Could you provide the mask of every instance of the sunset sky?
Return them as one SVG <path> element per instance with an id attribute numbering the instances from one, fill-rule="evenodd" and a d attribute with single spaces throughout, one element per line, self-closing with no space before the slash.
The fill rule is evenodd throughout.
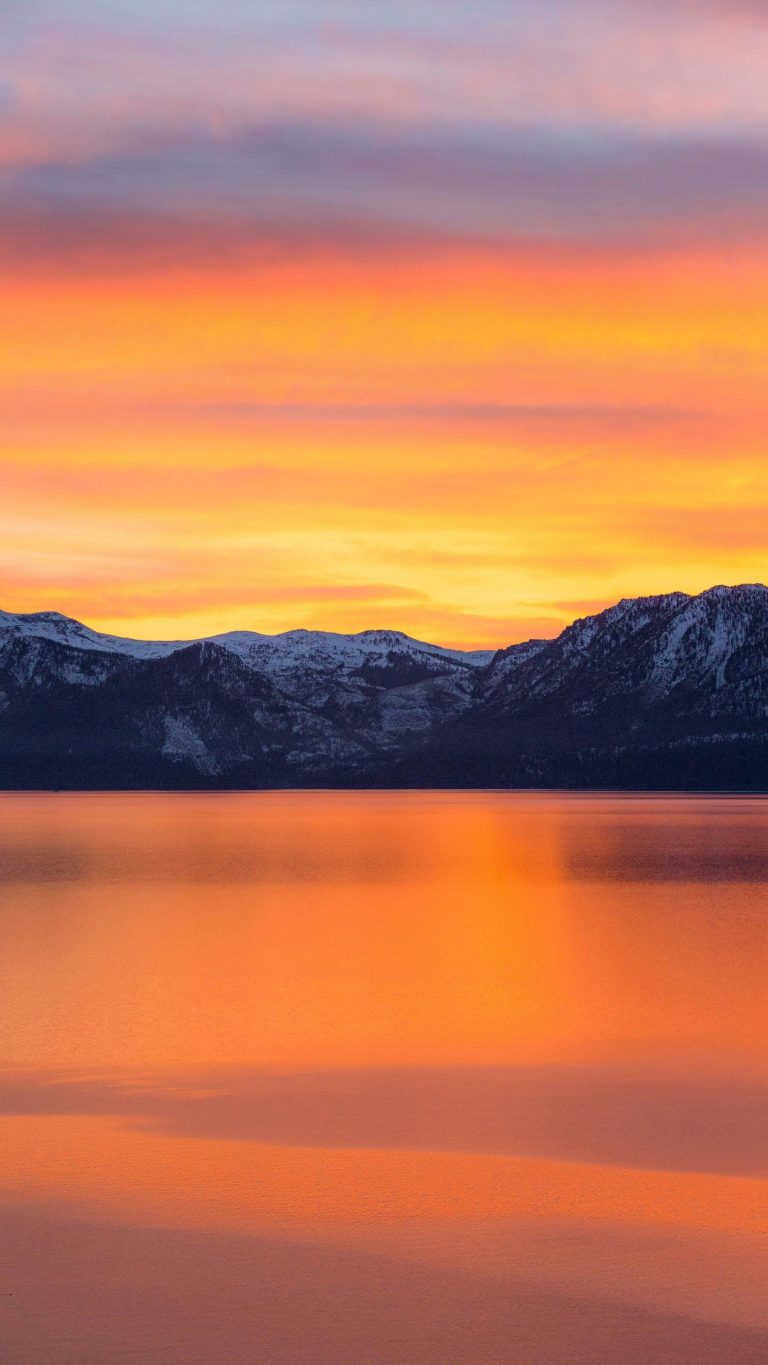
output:
<path id="1" fill-rule="evenodd" d="M 757 0 L 212 0 L 4 0 L 0 22 L 0 398 L 0 606 L 12 611 L 61 610 L 99 628 L 143 636 L 189 636 L 229 629 L 394 627 L 451 645 L 490 646 L 557 632 L 572 619 L 624 596 L 766 579 L 768 352 L 768 4 Z"/>

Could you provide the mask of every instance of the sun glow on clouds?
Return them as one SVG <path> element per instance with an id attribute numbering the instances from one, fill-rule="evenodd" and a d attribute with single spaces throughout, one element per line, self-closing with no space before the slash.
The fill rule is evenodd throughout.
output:
<path id="1" fill-rule="evenodd" d="M 768 274 L 765 60 L 768 32 L 759 7 L 564 0 L 546 11 L 525 3 L 394 7 L 297 5 L 159 4 L 151 14 L 136 0 L 69 8 L 46 0 L 33 7 L 11 6 L 0 90 L 0 408 L 4 433 L 0 565 L 6 609 L 62 609 L 105 628 L 157 635 L 312 625 L 346 630 L 386 624 L 452 643 L 492 645 L 557 630 L 576 614 L 622 595 L 765 577 L 764 388 Z"/>

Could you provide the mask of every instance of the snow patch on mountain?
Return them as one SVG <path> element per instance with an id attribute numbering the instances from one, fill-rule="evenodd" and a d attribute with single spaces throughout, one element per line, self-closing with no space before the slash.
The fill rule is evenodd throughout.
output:
<path id="1" fill-rule="evenodd" d="M 97 632 L 77 621 L 55 612 L 16 614 L 0 611 L 0 629 L 3 635 L 46 640 L 80 650 L 107 653 L 117 653 L 145 659 L 165 657 L 176 650 L 185 646 L 188 642 L 158 642 L 127 639 Z"/>
<path id="2" fill-rule="evenodd" d="M 219 771 L 219 765 L 211 754 L 203 738 L 187 718 L 170 714 L 163 717 L 164 739 L 161 751 L 162 755 L 176 761 L 189 760 L 203 773 L 210 776 L 216 775 Z"/>

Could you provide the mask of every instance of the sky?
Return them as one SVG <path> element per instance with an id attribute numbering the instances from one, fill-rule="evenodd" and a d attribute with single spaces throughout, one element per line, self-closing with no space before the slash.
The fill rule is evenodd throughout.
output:
<path id="1" fill-rule="evenodd" d="M 768 0 L 339 0 L 4 0 L 0 36 L 0 606 L 11 611 L 61 610 L 101 629 L 148 637 L 190 637 L 222 630 L 395 628 L 446 644 L 486 648 L 560 631 L 569 621 L 627 596 L 767 579 L 768 497 L 765 451 L 768 398 Z"/>

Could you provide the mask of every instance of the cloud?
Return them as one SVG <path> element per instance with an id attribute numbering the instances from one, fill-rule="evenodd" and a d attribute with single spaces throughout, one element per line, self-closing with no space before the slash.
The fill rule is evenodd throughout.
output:
<path id="1" fill-rule="evenodd" d="M 52 554 L 44 564 L 33 554 L 24 565 L 0 557 L 3 582 L 2 609 L 21 612 L 54 609 L 92 624 L 123 622 L 122 633 L 132 633 L 132 623 L 158 619 L 179 624 L 159 633 L 171 636 L 213 633 L 232 627 L 277 631 L 301 625 L 312 626 L 339 612 L 351 628 L 361 628 L 384 618 L 389 624 L 404 611 L 429 614 L 430 595 L 408 585 L 374 582 L 312 582 L 299 573 L 286 582 L 275 581 L 276 564 L 268 562 L 259 573 L 239 564 L 237 583 L 227 573 L 218 578 L 213 555 L 203 553 L 198 559 L 182 546 L 173 554 L 127 555 L 120 559 L 97 553 L 82 558 L 77 564 L 66 553 Z M 210 630 L 196 628 L 201 617 L 208 617 Z M 192 627 L 184 626 L 185 617 L 192 619 Z"/>
<path id="2" fill-rule="evenodd" d="M 76 7 L 57 3 L 4 7 L 6 80 L 20 114 L 5 135 L 6 152 L 40 157 L 47 144 L 66 160 L 79 160 L 84 149 L 122 144 L 144 126 L 162 132 L 202 126 L 230 133 L 262 119 L 321 118 L 427 123 L 455 118 L 457 109 L 467 121 L 593 123 L 674 128 L 754 124 L 768 118 L 768 99 L 753 31 L 760 4 L 686 0 L 561 0 L 548 6 L 517 0 L 513 9 L 500 2 L 452 3 L 334 4 L 332 17 L 322 0 L 271 5 L 213 4 L 105 4 L 93 2 Z M 728 19 L 728 41 L 724 43 L 721 25 Z"/>
<path id="3" fill-rule="evenodd" d="M 748 577 L 761 547 L 762 499 L 754 479 L 762 427 L 761 363 L 768 232 L 768 90 L 759 6 L 634 0 L 394 1 L 325 1 L 99 0 L 27 0 L 4 9 L 0 194 L 0 274 L 6 276 L 3 557 L 29 563 L 45 584 L 111 614 L 124 571 L 121 609 L 184 614 L 208 603 L 216 623 L 250 611 L 252 582 L 274 600 L 272 620 L 374 621 L 394 614 L 388 598 L 374 595 L 399 576 L 417 586 L 394 607 L 400 623 L 430 637 L 499 642 L 560 627 L 567 603 L 647 590 L 648 575 L 688 587 L 692 578 L 723 578 L 746 546 Z M 347 598 L 325 599 L 321 578 L 347 584 Z M 727 498 L 754 494 L 752 509 L 727 511 Z M 698 496 L 716 510 L 689 510 Z"/>
<path id="4" fill-rule="evenodd" d="M 19 168 L 0 182 L 0 262 L 36 265 L 90 262 L 120 269 L 134 258 L 185 261 L 323 250 L 429 249 L 474 244 L 500 249 L 536 241 L 540 248 L 673 249 L 767 240 L 768 144 L 755 138 L 691 137 L 678 139 L 458 125 L 410 134 L 371 125 L 273 123 L 220 139 L 198 130 L 168 144 L 97 157 L 80 165 Z"/>
<path id="5" fill-rule="evenodd" d="M 768 483 L 762 479 L 752 502 L 723 502 L 710 506 L 695 506 L 661 507 L 645 503 L 636 504 L 632 509 L 631 528 L 636 538 L 658 546 L 672 547 L 691 556 L 697 555 L 705 562 L 716 550 L 721 561 L 723 555 L 752 554 L 764 558 L 768 517 Z"/>
<path id="6" fill-rule="evenodd" d="M 716 18 L 730 24 L 740 25 L 745 19 L 768 22 L 768 7 L 765 0 L 617 0 L 590 0 L 570 0 L 571 5 L 585 9 L 600 10 L 603 6 L 634 11 L 644 14 L 661 14 L 689 20 L 694 23 L 704 18 Z"/>
<path id="7" fill-rule="evenodd" d="M 707 415 L 664 404 L 631 405 L 567 404 L 520 404 L 497 402 L 440 402 L 289 404 L 255 403 L 244 401 L 188 405 L 176 411 L 186 416 L 204 420 L 257 422 L 268 421 L 309 423 L 340 422 L 371 424 L 381 423 L 487 425 L 517 428 L 555 427 L 601 429 L 609 431 L 653 427 L 692 420 L 700 421 Z M 165 407 L 164 412 L 175 411 Z"/>

